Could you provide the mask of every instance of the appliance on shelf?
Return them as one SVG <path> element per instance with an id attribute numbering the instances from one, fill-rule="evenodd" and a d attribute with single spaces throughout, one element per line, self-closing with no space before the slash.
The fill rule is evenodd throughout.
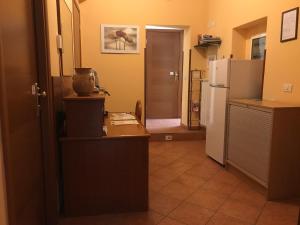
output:
<path id="1" fill-rule="evenodd" d="M 224 166 L 225 156 L 226 131 L 227 105 L 228 99 L 255 98 L 259 98 L 261 97 L 263 78 L 263 60 L 243 60 L 223 59 L 209 62 L 209 85 L 207 114 L 206 137 L 206 154 Z"/>

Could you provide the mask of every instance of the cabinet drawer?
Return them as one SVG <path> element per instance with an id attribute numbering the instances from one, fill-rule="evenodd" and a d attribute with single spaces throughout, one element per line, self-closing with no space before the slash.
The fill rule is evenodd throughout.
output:
<path id="1" fill-rule="evenodd" d="M 245 171 L 264 183 L 268 184 L 268 175 L 270 151 L 272 128 L 272 120 L 273 116 L 272 112 L 266 112 L 239 106 L 230 105 L 229 114 L 228 141 L 228 160 L 232 162 Z"/>

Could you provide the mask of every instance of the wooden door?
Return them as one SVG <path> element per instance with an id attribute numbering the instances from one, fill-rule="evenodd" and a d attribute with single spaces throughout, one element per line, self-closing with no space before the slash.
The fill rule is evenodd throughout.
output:
<path id="1" fill-rule="evenodd" d="M 182 51 L 183 47 L 182 40 L 183 32 L 178 30 L 147 30 L 146 65 L 146 118 L 177 118 L 181 117 L 181 97 L 182 75 Z"/>
<path id="2" fill-rule="evenodd" d="M 80 67 L 81 67 L 82 64 L 81 59 L 81 38 L 80 19 L 80 9 L 78 3 L 75 1 L 77 0 L 73 0 L 73 23 L 74 41 L 74 54 L 75 68 Z"/>
<path id="3" fill-rule="evenodd" d="M 36 30 L 34 16 L 34 1 L 26 0 L 11 0 L 9 1 L 0 1 L 0 86 L 2 133 L 4 153 L 5 172 L 7 192 L 8 216 L 10 225 L 41 225 L 45 224 L 44 176 L 40 120 L 42 119 L 37 114 L 37 97 L 32 95 L 32 84 L 38 82 L 38 69 L 41 65 L 37 63 L 36 34 Z"/>

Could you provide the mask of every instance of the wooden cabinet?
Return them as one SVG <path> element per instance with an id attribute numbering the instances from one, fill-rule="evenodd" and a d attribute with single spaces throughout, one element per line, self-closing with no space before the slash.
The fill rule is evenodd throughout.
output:
<path id="1" fill-rule="evenodd" d="M 267 101 L 245 100 L 232 100 L 229 104 L 228 132 L 227 147 L 227 162 L 258 182 L 267 188 L 268 199 L 276 199 L 300 196 L 299 172 L 300 170 L 300 141 L 299 136 L 300 122 L 300 107 Z"/>
<path id="2" fill-rule="evenodd" d="M 104 100 L 103 96 L 78 97 L 74 95 L 64 98 L 65 103 L 67 136 L 60 139 L 62 148 L 63 197 L 64 201 L 64 212 L 65 216 L 87 216 L 98 215 L 104 213 L 117 213 L 122 212 L 145 211 L 148 209 L 148 142 L 150 136 L 144 127 L 140 124 L 115 126 L 111 124 L 110 118 L 103 118 Z M 104 124 L 107 129 L 107 134 L 102 136 L 102 128 Z"/>
<path id="3" fill-rule="evenodd" d="M 72 137 L 99 137 L 103 135 L 104 111 L 104 105 L 105 99 L 104 95 L 96 94 L 89 96 L 83 97 L 79 97 L 75 93 L 64 98 L 65 109 L 66 117 L 66 128 L 67 136 Z"/>
<path id="4" fill-rule="evenodd" d="M 144 135 L 133 137 L 120 137 L 84 138 L 65 138 L 61 139 L 62 145 L 63 176 L 64 178 L 64 212 L 65 216 L 91 216 L 106 213 L 113 213 L 143 211 L 148 210 L 148 139 L 149 135 L 146 132 Z M 144 129 L 141 125 L 140 129 Z"/>
<path id="5" fill-rule="evenodd" d="M 231 104 L 229 117 L 230 121 L 229 125 L 228 152 L 228 160 L 247 172 L 257 179 L 262 185 L 267 186 L 268 180 L 268 169 L 270 154 L 270 150 L 272 127 L 272 112 L 256 110 L 243 106 L 238 106 Z"/>

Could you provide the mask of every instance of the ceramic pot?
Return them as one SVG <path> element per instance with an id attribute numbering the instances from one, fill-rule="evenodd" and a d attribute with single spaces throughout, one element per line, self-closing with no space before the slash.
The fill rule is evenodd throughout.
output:
<path id="1" fill-rule="evenodd" d="M 88 96 L 93 92 L 95 84 L 95 78 L 93 72 L 94 71 L 90 68 L 75 68 L 75 74 L 73 77 L 73 87 L 74 91 L 79 95 L 77 96 Z"/>

